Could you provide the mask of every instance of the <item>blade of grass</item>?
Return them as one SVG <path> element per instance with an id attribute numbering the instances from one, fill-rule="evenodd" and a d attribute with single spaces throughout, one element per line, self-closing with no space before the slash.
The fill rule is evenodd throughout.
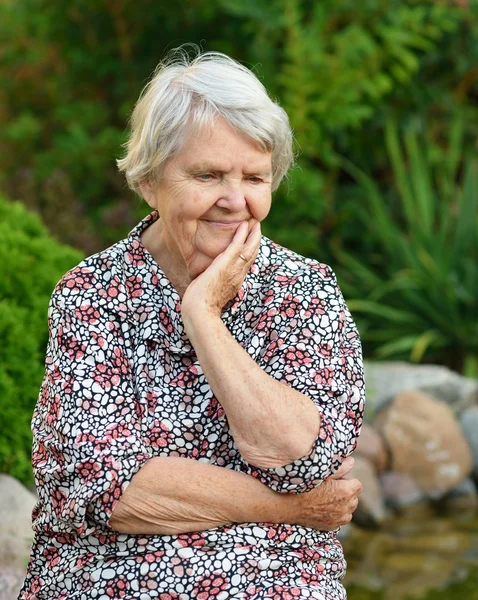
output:
<path id="1" fill-rule="evenodd" d="M 423 358 L 427 350 L 431 347 L 443 347 L 446 343 L 446 338 L 436 330 L 429 330 L 420 335 L 417 340 L 411 351 L 410 358 L 411 362 L 419 363 Z"/>
<path id="2" fill-rule="evenodd" d="M 412 189 L 417 211 L 419 218 L 414 221 L 413 226 L 410 230 L 411 235 L 418 231 L 426 237 L 431 236 L 435 209 L 436 197 L 430 179 L 430 170 L 426 162 L 418 143 L 417 137 L 414 131 L 410 130 L 404 134 L 404 139 L 409 161 L 410 182 Z"/>
<path id="3" fill-rule="evenodd" d="M 393 120 L 389 120 L 386 125 L 385 130 L 385 140 L 395 177 L 395 181 L 399 191 L 403 209 L 409 228 L 412 228 L 416 224 L 417 216 L 413 194 L 408 181 L 407 171 L 403 157 L 398 134 L 398 129 L 396 124 Z"/>

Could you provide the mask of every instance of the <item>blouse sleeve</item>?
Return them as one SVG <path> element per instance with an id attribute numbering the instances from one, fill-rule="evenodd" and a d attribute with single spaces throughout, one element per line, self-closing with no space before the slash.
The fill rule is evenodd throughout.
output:
<path id="1" fill-rule="evenodd" d="M 142 426 L 143 409 L 135 399 L 131 365 L 127 357 L 125 340 L 127 333 L 126 323 L 90 303 L 66 308 L 54 292 L 49 307 L 49 339 L 46 357 L 46 369 L 32 423 L 34 441 L 32 459 L 40 502 L 46 507 L 51 507 L 50 518 L 54 527 L 58 530 L 82 533 L 90 526 L 107 526 L 113 510 L 121 495 L 134 475 L 151 456 L 150 448 L 143 443 Z"/>
<path id="2" fill-rule="evenodd" d="M 311 398 L 320 414 L 321 420 L 320 431 L 309 453 L 293 462 L 280 468 L 264 469 L 258 468 L 243 461 L 241 470 L 255 477 L 276 491 L 301 493 L 311 490 L 335 472 L 344 460 L 355 448 L 362 424 L 365 398 L 365 390 L 360 339 L 356 327 L 336 282 L 335 276 L 331 273 L 331 278 L 310 298 L 305 299 L 292 293 L 287 295 L 279 308 L 270 308 L 270 316 L 281 325 L 272 328 L 270 337 L 261 354 L 259 365 L 272 377 Z"/>

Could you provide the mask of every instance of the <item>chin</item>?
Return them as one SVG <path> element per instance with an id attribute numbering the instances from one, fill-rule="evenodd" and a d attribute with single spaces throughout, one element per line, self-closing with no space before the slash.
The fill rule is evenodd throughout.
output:
<path id="1" fill-rule="evenodd" d="M 201 252 L 205 257 L 207 257 L 212 261 L 229 247 L 232 238 L 224 241 L 215 240 L 215 243 L 211 244 L 203 248 Z"/>

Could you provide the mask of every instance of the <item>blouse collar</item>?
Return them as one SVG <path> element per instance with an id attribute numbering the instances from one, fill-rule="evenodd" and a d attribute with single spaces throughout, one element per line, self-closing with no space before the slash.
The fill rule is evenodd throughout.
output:
<path id="1" fill-rule="evenodd" d="M 194 350 L 186 334 L 181 315 L 181 298 L 157 262 L 143 244 L 141 238 L 142 232 L 160 218 L 157 210 L 149 214 L 133 228 L 126 239 L 125 261 L 129 302 L 132 309 L 134 321 L 142 338 L 159 342 L 173 352 L 180 354 L 193 354 Z M 224 323 L 230 328 L 238 317 L 248 309 L 261 286 L 261 270 L 269 264 L 268 257 L 267 238 L 262 237 L 257 259 L 251 266 L 236 296 L 227 305 L 221 316 Z"/>

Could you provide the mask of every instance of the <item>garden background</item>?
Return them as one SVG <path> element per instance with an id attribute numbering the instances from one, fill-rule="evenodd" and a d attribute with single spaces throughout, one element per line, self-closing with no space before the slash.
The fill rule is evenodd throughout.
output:
<path id="1" fill-rule="evenodd" d="M 0 469 L 31 485 L 29 423 L 43 373 L 47 337 L 46 314 L 49 297 L 59 277 L 83 258 L 121 239 L 149 211 L 147 205 L 129 191 L 115 165 L 126 137 L 128 119 L 137 96 L 165 51 L 190 41 L 205 49 L 226 52 L 254 70 L 269 91 L 288 112 L 296 135 L 297 165 L 276 195 L 263 232 L 279 243 L 332 265 L 360 329 L 366 359 L 388 359 L 441 364 L 473 378 L 478 374 L 478 0 L 192 0 L 180 3 L 140 0 L 0 0 L 0 408 Z"/>

